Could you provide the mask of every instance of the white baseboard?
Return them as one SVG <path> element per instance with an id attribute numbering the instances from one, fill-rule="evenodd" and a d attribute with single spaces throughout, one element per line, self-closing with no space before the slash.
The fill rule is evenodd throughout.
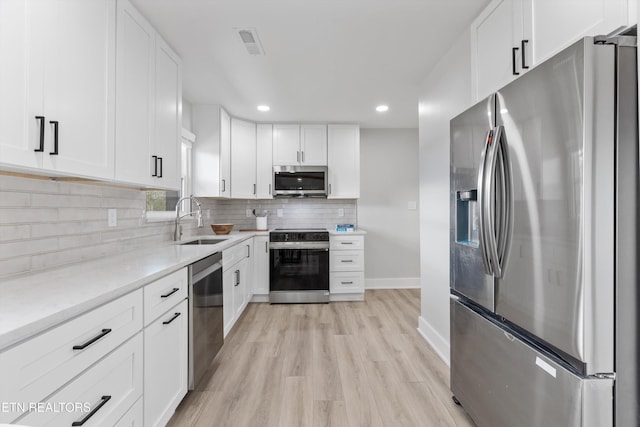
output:
<path id="1" fill-rule="evenodd" d="M 365 289 L 408 289 L 421 288 L 420 277 L 411 278 L 365 278 Z"/>
<path id="2" fill-rule="evenodd" d="M 269 302 L 269 295 L 267 294 L 253 294 L 253 295 L 250 302 L 255 303 L 260 303 Z"/>
<path id="3" fill-rule="evenodd" d="M 334 302 L 357 301 L 363 301 L 365 300 L 364 295 L 364 293 L 343 293 L 345 294 L 337 293 L 334 293 L 330 294 L 330 301 Z"/>
<path id="4" fill-rule="evenodd" d="M 421 315 L 419 318 L 419 326 L 417 330 L 438 355 L 446 364 L 448 366 L 450 366 L 450 345 L 449 340 L 441 336 Z"/>

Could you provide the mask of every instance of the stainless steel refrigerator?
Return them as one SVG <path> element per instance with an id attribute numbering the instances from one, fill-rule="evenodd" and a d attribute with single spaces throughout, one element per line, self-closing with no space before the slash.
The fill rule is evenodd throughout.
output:
<path id="1" fill-rule="evenodd" d="M 451 271 L 451 389 L 454 396 L 479 427 L 525 426 L 640 426 L 638 394 L 638 263 L 638 127 L 636 38 L 628 36 L 582 39 L 451 120 Z"/>

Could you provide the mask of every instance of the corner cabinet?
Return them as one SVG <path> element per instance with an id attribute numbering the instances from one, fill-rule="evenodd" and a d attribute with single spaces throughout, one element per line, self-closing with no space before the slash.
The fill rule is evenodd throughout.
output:
<path id="1" fill-rule="evenodd" d="M 116 163 L 115 176 L 116 180 L 154 188 L 179 189 L 179 181 L 181 114 L 182 93 L 181 80 L 181 61 L 143 16 L 126 0 L 119 0 L 117 11 L 116 125 L 115 129 L 116 147 Z"/>
<path id="2" fill-rule="evenodd" d="M 193 192 L 194 196 L 230 198 L 231 194 L 231 119 L 228 113 L 221 107 L 217 105 L 193 105 L 193 127 L 198 139 L 192 146 L 193 176 Z"/>
<path id="3" fill-rule="evenodd" d="M 7 166 L 42 174 L 83 176 L 91 178 L 114 179 L 114 102 L 116 5 L 114 0 L 87 1 L 83 0 L 70 0 L 51 2 L 28 0 L 3 0 L 0 4 L 0 54 L 4 60 L 0 81 L 0 162 Z"/>
<path id="4" fill-rule="evenodd" d="M 608 34 L 622 27 L 632 25 L 637 21 L 631 12 L 636 0 L 596 0 L 578 3 L 571 0 L 493 0 L 471 24 L 471 74 L 472 94 L 476 101 L 482 99 L 582 37 Z"/>
<path id="5" fill-rule="evenodd" d="M 358 125 L 333 125 L 329 124 L 328 130 L 328 199 L 355 199 L 360 197 L 360 134 Z"/>

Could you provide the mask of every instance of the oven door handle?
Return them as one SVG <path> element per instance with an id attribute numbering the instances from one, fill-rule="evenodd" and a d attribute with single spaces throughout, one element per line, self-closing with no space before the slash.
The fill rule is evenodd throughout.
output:
<path id="1" fill-rule="evenodd" d="M 215 263 L 209 267 L 193 275 L 192 280 L 192 284 L 197 282 L 213 273 L 218 270 L 223 268 L 222 267 L 222 263 L 221 262 L 217 262 Z"/>

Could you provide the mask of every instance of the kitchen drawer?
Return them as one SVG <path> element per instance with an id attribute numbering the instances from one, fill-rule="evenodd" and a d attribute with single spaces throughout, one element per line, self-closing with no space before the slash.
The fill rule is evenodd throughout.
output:
<path id="1" fill-rule="evenodd" d="M 0 354 L 0 402 L 38 402 L 56 390 L 142 329 L 142 288 L 47 331 Z M 21 408 L 12 408 L 16 411 L 0 411 L 0 423 L 9 422 L 21 415 Z M 75 346 L 87 345 L 82 349 L 74 349 Z"/>
<path id="2" fill-rule="evenodd" d="M 330 238 L 330 250 L 360 250 L 364 249 L 364 236 L 360 235 L 344 235 L 336 236 L 332 235 Z"/>
<path id="3" fill-rule="evenodd" d="M 240 261 L 251 256 L 252 239 L 247 239 L 223 251 L 223 257 L 222 261 L 223 265 L 223 270 L 225 271 L 230 268 L 236 264 Z"/>
<path id="4" fill-rule="evenodd" d="M 143 397 L 140 397 L 136 402 L 125 414 L 115 425 L 114 427 L 143 427 Z"/>
<path id="5" fill-rule="evenodd" d="M 114 351 L 57 392 L 42 402 L 43 405 L 50 405 L 51 410 L 31 412 L 19 420 L 19 424 L 34 426 L 68 426 L 75 422 L 85 419 L 95 410 L 94 414 L 82 425 L 86 427 L 97 426 L 112 426 L 116 424 L 136 401 L 142 396 L 143 388 L 143 343 L 142 332 L 137 335 Z M 80 405 L 79 410 L 70 410 L 66 404 Z"/>
<path id="6" fill-rule="evenodd" d="M 188 296 L 188 273 L 187 268 L 183 268 L 144 287 L 144 324 L 147 325 Z"/>
<path id="7" fill-rule="evenodd" d="M 350 251 L 345 250 L 343 251 L 334 251 L 330 252 L 330 271 L 340 272 L 341 271 L 364 271 L 364 252 L 356 250 Z"/>
<path id="8" fill-rule="evenodd" d="M 337 293 L 364 293 L 364 272 L 334 272 L 330 274 L 330 291 L 332 294 Z"/>

